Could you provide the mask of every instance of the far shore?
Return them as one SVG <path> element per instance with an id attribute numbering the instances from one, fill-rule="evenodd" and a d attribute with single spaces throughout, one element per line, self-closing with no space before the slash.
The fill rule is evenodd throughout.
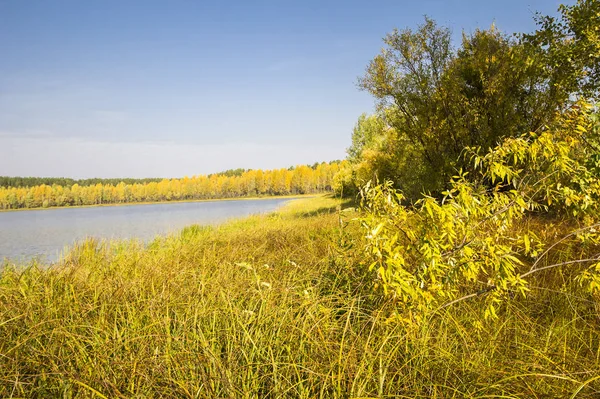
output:
<path id="1" fill-rule="evenodd" d="M 28 208 L 8 209 L 0 209 L 0 212 L 15 212 L 24 211 L 43 210 L 66 209 L 86 208 L 109 207 L 123 206 L 144 205 L 160 204 L 183 203 L 210 202 L 230 201 L 251 200 L 283 199 L 294 199 L 307 198 L 319 196 L 328 193 L 317 193 L 315 194 L 278 195 L 272 196 L 261 196 L 245 197 L 223 198 L 190 200 L 180 200 L 152 201 L 136 202 L 116 203 L 85 205 L 60 206 Z"/>

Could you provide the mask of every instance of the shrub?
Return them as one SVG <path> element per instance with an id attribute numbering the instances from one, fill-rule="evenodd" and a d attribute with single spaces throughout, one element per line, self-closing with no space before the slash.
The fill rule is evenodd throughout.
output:
<path id="1" fill-rule="evenodd" d="M 516 138 L 505 139 L 500 145 L 484 154 L 477 148 L 468 149 L 480 178 L 467 180 L 465 172 L 454 177 L 442 199 L 426 197 L 418 201 L 414 207 L 403 206 L 403 194 L 395 189 L 390 181 L 377 185 L 367 184 L 362 191 L 362 204 L 365 214 L 360 220 L 366 232 L 366 251 L 370 258 L 370 270 L 377 270 L 378 286 L 397 302 L 400 317 L 408 321 L 418 320 L 440 308 L 468 298 L 487 294 L 486 316 L 495 316 L 496 306 L 505 296 L 517 294 L 525 296 L 528 290 L 528 279 L 532 274 L 555 267 L 579 264 L 587 267 L 578 276 L 579 281 L 595 292 L 600 289 L 600 255 L 573 254 L 574 258 L 556 263 L 550 261 L 548 255 L 550 250 L 560 244 L 571 242 L 593 246 L 600 242 L 598 201 L 600 192 L 597 120 L 592 117 L 590 105 L 581 102 L 557 118 L 557 122 L 541 133 L 532 133 Z M 549 213 L 558 218 L 574 218 L 576 226 L 562 237 L 549 241 L 541 238 L 541 233 L 522 224 L 525 218 Z"/>

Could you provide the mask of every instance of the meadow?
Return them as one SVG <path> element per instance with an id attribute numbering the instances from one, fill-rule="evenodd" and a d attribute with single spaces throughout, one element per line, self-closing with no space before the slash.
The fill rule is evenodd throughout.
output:
<path id="1" fill-rule="evenodd" d="M 409 325 L 398 319 L 394 300 L 380 293 L 364 253 L 365 235 L 357 220 L 364 211 L 352 203 L 327 196 L 296 200 L 278 212 L 239 220 L 216 227 L 191 226 L 172 236 L 160 238 L 146 246 L 134 241 L 116 242 L 88 241 L 73 249 L 57 266 L 4 264 L 0 279 L 0 396 L 15 398 L 143 398 L 148 397 L 193 398 L 594 398 L 600 393 L 600 303 L 572 278 L 577 269 L 555 268 L 533 275 L 528 296 L 513 295 L 501 303 L 495 318 L 485 317 L 484 297 L 458 302 Z M 532 216 L 515 227 L 545 226 L 548 235 L 559 234 L 566 226 Z M 557 248 L 557 258 L 565 248 Z"/>

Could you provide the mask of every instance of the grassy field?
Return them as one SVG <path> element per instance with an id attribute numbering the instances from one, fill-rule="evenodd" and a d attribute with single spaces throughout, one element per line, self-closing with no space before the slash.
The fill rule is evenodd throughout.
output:
<path id="1" fill-rule="evenodd" d="M 391 317 L 393 307 L 373 287 L 373 277 L 363 264 L 361 231 L 353 219 L 355 211 L 333 198 L 321 197 L 294 201 L 279 212 L 264 216 L 255 216 L 216 227 L 189 226 L 178 235 L 158 239 L 146 246 L 133 242 L 87 242 L 74 249 L 58 266 L 52 268 L 6 265 L 0 276 L 0 397 L 47 398 L 431 398 L 600 398 L 600 302 L 580 290 L 566 271 L 556 270 L 540 275 L 528 299 L 514 298 L 501 307 L 498 319 L 485 321 L 478 298 L 449 307 L 417 327 L 408 328 Z"/>

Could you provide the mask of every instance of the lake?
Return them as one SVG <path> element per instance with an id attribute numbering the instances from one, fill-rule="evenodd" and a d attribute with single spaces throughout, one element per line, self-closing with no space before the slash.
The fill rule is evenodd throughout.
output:
<path id="1" fill-rule="evenodd" d="M 186 202 L 119 206 L 111 206 L 80 208 L 64 208 L 10 212 L 0 212 L 0 261 L 5 258 L 18 261 L 39 257 L 48 262 L 56 261 L 65 247 L 89 237 L 108 239 L 118 238 L 120 239 L 135 238 L 148 241 L 159 235 L 164 235 L 178 231 L 185 227 L 194 224 L 219 224 L 229 219 L 273 211 L 291 199 L 288 197 L 270 199 Z"/>

